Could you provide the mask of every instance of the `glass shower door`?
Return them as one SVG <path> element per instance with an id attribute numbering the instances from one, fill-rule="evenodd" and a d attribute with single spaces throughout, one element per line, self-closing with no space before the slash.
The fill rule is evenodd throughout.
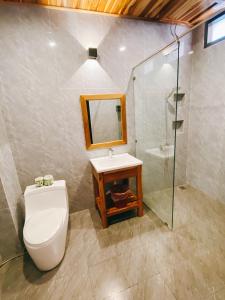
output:
<path id="1" fill-rule="evenodd" d="M 143 197 L 144 203 L 166 223 L 171 229 L 173 226 L 173 213 L 174 191 L 174 155 L 176 128 L 180 125 L 176 120 L 177 96 L 178 92 L 177 81 L 177 77 L 178 49 L 176 44 L 143 63 L 135 68 L 133 73 L 135 108 L 136 146 L 136 156 L 143 161 Z"/>

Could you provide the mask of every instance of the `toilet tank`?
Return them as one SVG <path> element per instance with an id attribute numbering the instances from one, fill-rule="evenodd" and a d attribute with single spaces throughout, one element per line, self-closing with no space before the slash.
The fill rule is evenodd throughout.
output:
<path id="1" fill-rule="evenodd" d="M 25 206 L 25 211 L 26 219 L 30 217 L 33 214 L 42 210 L 53 208 L 65 208 L 68 212 L 68 198 L 66 184 L 65 180 L 57 180 L 59 181 L 54 181 L 53 185 L 50 186 L 36 187 L 36 185 L 27 186 L 24 194 Z"/>

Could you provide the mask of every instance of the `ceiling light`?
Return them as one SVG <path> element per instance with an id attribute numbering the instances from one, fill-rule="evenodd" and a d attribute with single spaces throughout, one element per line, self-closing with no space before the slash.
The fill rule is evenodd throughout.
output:
<path id="1" fill-rule="evenodd" d="M 126 50 L 126 47 L 125 46 L 121 46 L 119 49 L 120 52 L 122 52 Z"/>
<path id="2" fill-rule="evenodd" d="M 52 41 L 49 41 L 48 45 L 53 48 L 54 47 L 56 46 L 56 42 L 51 40 Z"/>

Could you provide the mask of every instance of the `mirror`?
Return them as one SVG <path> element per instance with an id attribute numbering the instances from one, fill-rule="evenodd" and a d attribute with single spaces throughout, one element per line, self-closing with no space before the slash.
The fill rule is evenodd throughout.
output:
<path id="1" fill-rule="evenodd" d="M 126 117 L 126 110 L 125 95 L 119 94 L 109 94 L 105 95 L 80 95 L 83 120 L 84 124 L 84 128 L 86 143 L 86 148 L 90 150 L 98 148 L 105 148 L 128 143 L 127 142 Z"/>

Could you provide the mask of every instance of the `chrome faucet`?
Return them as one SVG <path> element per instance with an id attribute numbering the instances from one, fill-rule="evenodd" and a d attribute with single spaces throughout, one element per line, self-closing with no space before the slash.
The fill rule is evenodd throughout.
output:
<path id="1" fill-rule="evenodd" d="M 115 151 L 111 148 L 109 148 L 109 158 L 112 158 L 113 157 L 113 153 Z"/>

